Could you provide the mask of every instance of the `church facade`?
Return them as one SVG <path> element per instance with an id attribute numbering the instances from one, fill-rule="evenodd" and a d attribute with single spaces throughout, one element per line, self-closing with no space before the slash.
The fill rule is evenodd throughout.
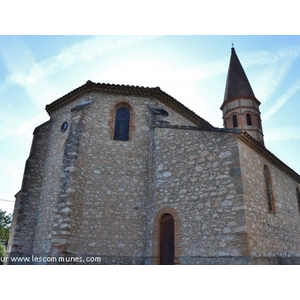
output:
<path id="1" fill-rule="evenodd" d="M 8 263 L 14 263 L 13 258 L 31 257 L 30 263 L 59 263 L 132 264 L 300 264 L 300 176 L 265 148 L 259 107 L 260 103 L 256 98 L 234 48 L 232 48 L 222 109 L 225 128 L 216 128 L 159 88 L 153 88 L 95 83 L 90 81 L 45 107 L 51 119 L 35 129 L 30 155 L 26 163 L 22 187 L 16 198 L 12 229 L 8 249 Z"/>

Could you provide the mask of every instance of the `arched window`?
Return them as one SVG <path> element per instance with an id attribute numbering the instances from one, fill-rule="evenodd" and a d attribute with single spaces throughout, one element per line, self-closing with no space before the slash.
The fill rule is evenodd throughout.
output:
<path id="1" fill-rule="evenodd" d="M 272 185 L 270 172 L 268 167 L 266 166 L 264 166 L 264 175 L 265 183 L 266 193 L 268 204 L 268 208 L 270 213 L 271 212 L 275 213 L 274 196 L 273 197 Z"/>
<path id="2" fill-rule="evenodd" d="M 121 140 L 125 141 L 129 140 L 130 117 L 130 111 L 128 107 L 122 106 L 116 110 L 115 119 L 114 139 L 115 140 Z"/>
<path id="3" fill-rule="evenodd" d="M 238 124 L 237 115 L 234 115 L 232 118 L 233 124 L 234 129 L 236 127 L 238 127 Z"/>
<path id="4" fill-rule="evenodd" d="M 296 188 L 296 194 L 297 196 L 298 208 L 300 214 L 300 192 L 298 188 Z"/>
<path id="5" fill-rule="evenodd" d="M 247 125 L 250 126 L 252 126 L 252 122 L 251 115 L 250 113 L 247 113 L 246 116 Z"/>

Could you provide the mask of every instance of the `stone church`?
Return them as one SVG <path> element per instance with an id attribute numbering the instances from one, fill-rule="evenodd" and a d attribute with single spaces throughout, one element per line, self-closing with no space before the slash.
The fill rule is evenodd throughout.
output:
<path id="1" fill-rule="evenodd" d="M 159 88 L 153 88 L 88 82 L 45 107 L 51 119 L 34 129 L 31 151 L 26 163 L 21 190 L 17 194 L 7 258 L 7 264 L 66 264 L 300 264 L 300 176 L 264 147 L 264 138 L 258 99 L 256 98 L 234 48 L 232 47 L 223 103 L 220 102 L 225 128 L 215 127 Z"/>

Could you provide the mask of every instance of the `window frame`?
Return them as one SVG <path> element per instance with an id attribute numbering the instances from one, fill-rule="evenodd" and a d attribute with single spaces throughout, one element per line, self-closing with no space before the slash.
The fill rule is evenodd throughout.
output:
<path id="1" fill-rule="evenodd" d="M 246 122 L 247 126 L 252 126 L 252 117 L 250 113 L 246 113 Z"/>
<path id="2" fill-rule="evenodd" d="M 135 128 L 135 111 L 128 101 L 118 101 L 111 107 L 110 112 L 110 117 L 108 121 L 110 139 L 117 142 L 118 141 L 122 142 L 130 141 L 134 138 Z M 116 114 L 118 109 L 122 107 L 126 107 L 129 110 L 130 114 L 129 127 L 129 131 L 128 140 L 123 140 L 115 139 L 116 118 Z"/>
<path id="3" fill-rule="evenodd" d="M 298 211 L 300 215 L 300 192 L 298 186 L 296 189 L 296 194 L 298 206 Z"/>
<path id="4" fill-rule="evenodd" d="M 233 128 L 237 128 L 238 126 L 238 118 L 236 114 L 235 113 L 232 117 Z"/>
<path id="5" fill-rule="evenodd" d="M 117 107 L 115 111 L 115 118 L 114 135 L 113 139 L 116 140 L 123 141 L 127 141 L 129 140 L 130 132 L 130 109 L 126 106 L 122 105 L 118 107 Z M 123 116 L 121 115 L 122 113 L 126 115 Z"/>
<path id="6" fill-rule="evenodd" d="M 268 207 L 268 211 L 271 213 L 275 214 L 275 202 L 272 185 L 272 180 L 270 171 L 267 165 L 265 165 L 264 168 L 264 174 L 265 190 L 267 201 Z"/>

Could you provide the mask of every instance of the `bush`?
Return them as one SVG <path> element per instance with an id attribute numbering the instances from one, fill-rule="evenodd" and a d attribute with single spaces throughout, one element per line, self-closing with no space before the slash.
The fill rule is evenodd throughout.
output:
<path id="1" fill-rule="evenodd" d="M 7 246 L 8 241 L 9 237 L 11 223 L 12 219 L 12 215 L 10 214 L 8 214 L 0 209 L 0 243 L 1 243 Z"/>
<path id="2" fill-rule="evenodd" d="M 6 251 L 6 247 L 8 243 L 9 236 L 11 223 L 12 219 L 12 215 L 10 214 L 8 214 L 4 211 L 0 210 L 0 265 L 4 264 L 3 263 L 3 258 L 5 257 Z"/>
<path id="3" fill-rule="evenodd" d="M 1 265 L 3 264 L 3 259 L 1 259 L 2 258 L 4 258 L 6 253 L 6 247 L 0 243 L 0 266 Z"/>

